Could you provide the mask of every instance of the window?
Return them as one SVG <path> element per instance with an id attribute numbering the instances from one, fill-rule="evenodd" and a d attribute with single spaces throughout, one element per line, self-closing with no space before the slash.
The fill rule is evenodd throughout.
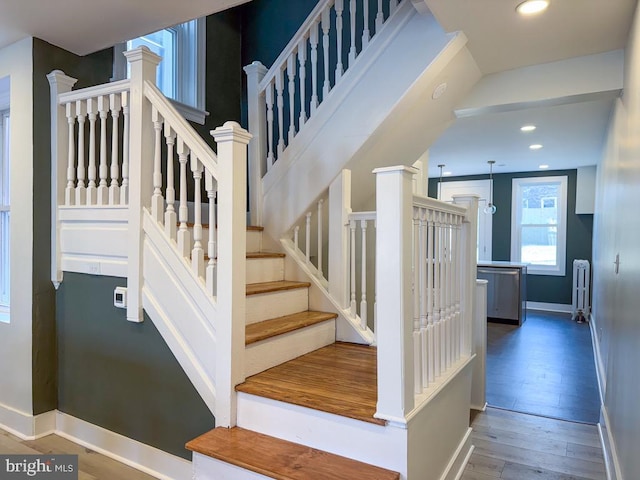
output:
<path id="1" fill-rule="evenodd" d="M 163 58 L 158 67 L 156 83 L 165 96 L 173 100 L 176 107 L 188 120 L 203 124 L 206 115 L 205 109 L 205 35 L 206 25 L 203 17 L 130 40 L 124 44 L 116 46 L 114 54 L 114 80 L 120 79 L 128 75 L 126 59 L 121 53 L 125 50 L 145 46 Z"/>
<path id="2" fill-rule="evenodd" d="M 10 302 L 10 254 L 9 250 L 10 246 L 10 223 L 9 166 L 9 130 L 10 124 L 8 111 L 0 111 L 0 321 L 8 321 L 8 317 Z"/>
<path id="3" fill-rule="evenodd" d="M 528 274 L 565 276 L 566 241 L 567 191 L 567 176 L 558 177 L 515 178 L 512 182 L 513 189 L 512 210 L 512 232 L 511 261 L 529 263 Z"/>

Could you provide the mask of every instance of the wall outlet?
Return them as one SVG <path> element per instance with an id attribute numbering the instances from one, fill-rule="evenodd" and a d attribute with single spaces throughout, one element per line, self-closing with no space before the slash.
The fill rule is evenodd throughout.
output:
<path id="1" fill-rule="evenodd" d="M 114 306 L 118 308 L 127 308 L 127 288 L 118 286 L 114 290 Z"/>

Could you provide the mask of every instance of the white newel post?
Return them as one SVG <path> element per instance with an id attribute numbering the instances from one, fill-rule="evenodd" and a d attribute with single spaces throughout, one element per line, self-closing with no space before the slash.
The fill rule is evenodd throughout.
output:
<path id="1" fill-rule="evenodd" d="M 346 169 L 341 171 L 331 184 L 329 188 L 329 252 L 328 267 L 329 293 L 339 304 L 342 309 L 348 308 L 349 294 L 349 283 L 348 279 L 349 271 L 348 265 L 349 253 L 349 232 L 346 227 L 350 221 L 348 217 L 351 212 L 351 171 Z"/>
<path id="2" fill-rule="evenodd" d="M 267 168 L 266 161 L 266 144 L 267 140 L 266 129 L 266 100 L 259 90 L 259 85 L 268 70 L 262 63 L 256 61 L 244 68 L 247 78 L 248 127 L 253 137 L 248 147 L 249 169 L 249 200 L 250 224 L 255 225 L 261 225 L 262 205 L 262 177 Z"/>
<path id="3" fill-rule="evenodd" d="M 55 70 L 46 76 L 50 85 L 51 144 L 51 279 L 56 290 L 64 278 L 60 263 L 60 231 L 58 219 L 58 205 L 65 205 L 65 188 L 67 183 L 68 139 L 68 123 L 65 108 L 59 105 L 58 100 L 59 94 L 70 92 L 78 79 L 67 76 L 61 70 Z"/>
<path id="4" fill-rule="evenodd" d="M 247 146 L 252 136 L 236 122 L 227 122 L 222 126 L 211 132 L 217 144 L 217 152 L 219 172 L 218 191 L 218 279 L 217 284 L 218 326 L 216 331 L 217 339 L 216 385 L 217 401 L 215 416 L 217 426 L 229 427 L 236 424 L 236 403 L 235 386 L 244 380 L 245 319 L 246 284 L 245 277 L 246 251 L 246 204 Z"/>
<path id="5" fill-rule="evenodd" d="M 478 410 L 484 410 L 486 405 L 486 352 L 487 330 L 487 280 L 476 279 L 475 300 L 475 308 L 473 326 L 473 342 L 472 351 L 476 356 L 472 376 L 471 403 L 471 408 Z"/>
<path id="6" fill-rule="evenodd" d="M 377 210 L 376 249 L 377 318 L 376 333 L 378 353 L 378 399 L 376 417 L 404 424 L 406 416 L 414 407 L 414 362 L 413 341 L 412 240 L 413 176 L 418 170 L 405 166 L 396 166 L 376 169 L 372 172 L 376 175 L 376 206 Z"/>
<path id="7" fill-rule="evenodd" d="M 153 160 L 154 132 L 151 114 L 152 110 L 151 105 L 144 96 L 144 85 L 147 81 L 155 84 L 157 66 L 161 58 L 146 47 L 141 47 L 124 53 L 130 65 L 130 103 L 129 130 L 130 134 L 129 153 L 129 198 L 128 221 L 128 241 L 127 320 L 133 322 L 143 322 L 142 301 L 143 271 L 143 247 L 144 237 L 142 215 L 144 207 L 149 208 L 153 191 Z"/>
<path id="8" fill-rule="evenodd" d="M 475 308 L 475 296 L 477 273 L 477 234 L 478 212 L 478 203 L 479 197 L 476 195 L 453 195 L 453 203 L 464 207 L 467 209 L 464 221 L 462 226 L 461 245 L 461 264 L 464 268 L 462 272 L 461 305 L 463 332 L 461 346 L 461 355 L 463 356 L 471 354 L 473 341 L 472 334 L 473 321 Z"/>

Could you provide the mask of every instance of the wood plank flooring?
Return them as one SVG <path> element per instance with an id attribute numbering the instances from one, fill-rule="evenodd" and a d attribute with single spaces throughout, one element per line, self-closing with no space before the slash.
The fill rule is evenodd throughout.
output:
<path id="1" fill-rule="evenodd" d="M 377 393 L 377 350 L 373 347 L 344 343 L 335 343 L 270 369 L 248 378 L 246 382 L 235 388 L 238 391 L 306 407 L 376 424 L 385 425 L 384 421 L 372 417 L 376 411 Z"/>
<path id="2" fill-rule="evenodd" d="M 479 413 L 472 422 L 473 431 L 472 438 L 475 449 L 461 480 L 602 480 L 606 478 L 604 463 L 597 426 L 564 421 L 492 408 L 488 408 L 486 412 Z"/>
<path id="3" fill-rule="evenodd" d="M 155 478 L 119 462 L 56 435 L 50 435 L 31 441 L 24 441 L 4 430 L 0 430 L 0 452 L 4 454 L 71 454 L 78 455 L 79 467 L 79 480 L 151 480 Z"/>
<path id="4" fill-rule="evenodd" d="M 487 354 L 487 400 L 489 405 L 521 412 L 568 420 L 596 424 L 599 420 L 600 404 L 589 324 L 578 324 L 570 319 L 569 315 L 528 310 L 527 320 L 522 327 L 492 323 L 488 323 Z"/>

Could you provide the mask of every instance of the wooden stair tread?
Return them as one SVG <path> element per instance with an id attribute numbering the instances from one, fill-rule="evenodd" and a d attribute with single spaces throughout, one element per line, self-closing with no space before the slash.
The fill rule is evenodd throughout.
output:
<path id="1" fill-rule="evenodd" d="M 288 403 L 380 425 L 387 424 L 384 420 L 374 418 L 377 400 L 377 348 L 369 346 L 337 342 L 247 378 L 245 382 L 236 387 L 237 391 Z"/>
<path id="2" fill-rule="evenodd" d="M 264 252 L 247 252 L 246 254 L 246 258 L 249 259 L 273 258 L 283 258 L 287 255 L 286 254 L 277 252 L 266 252 L 262 251 Z"/>
<path id="3" fill-rule="evenodd" d="M 253 295 L 272 292 L 304 288 L 308 288 L 311 284 L 309 282 L 285 281 L 276 281 L 259 283 L 249 284 L 246 285 L 246 295 Z"/>
<path id="4" fill-rule="evenodd" d="M 249 226 L 249 225 L 245 227 L 247 231 L 258 231 L 263 232 L 264 228 L 260 226 Z M 195 226 L 195 222 L 186 222 L 187 226 L 187 227 L 192 228 Z M 208 228 L 210 224 L 206 223 L 202 223 L 201 226 L 204 228 Z M 178 227 L 180 224 L 180 222 L 177 222 Z"/>
<path id="5" fill-rule="evenodd" d="M 190 450 L 278 480 L 399 480 L 399 473 L 319 450 L 237 427 L 229 428 L 218 427 L 187 443 L 186 448 Z"/>
<path id="6" fill-rule="evenodd" d="M 247 325 L 245 331 L 245 345 L 249 345 L 266 339 L 287 333 L 319 323 L 336 318 L 337 314 L 328 312 L 310 311 L 306 311 Z"/>

